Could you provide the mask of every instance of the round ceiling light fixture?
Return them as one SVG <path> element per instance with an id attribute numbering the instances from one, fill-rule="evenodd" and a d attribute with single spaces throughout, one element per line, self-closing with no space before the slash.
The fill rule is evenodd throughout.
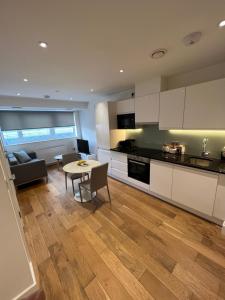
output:
<path id="1" fill-rule="evenodd" d="M 225 26 L 225 20 L 223 20 L 219 22 L 218 26 L 221 28 Z"/>
<path id="2" fill-rule="evenodd" d="M 154 50 L 151 55 L 152 58 L 154 59 L 158 59 L 163 57 L 167 53 L 167 49 L 163 48 L 159 48 L 159 49 Z"/>
<path id="3" fill-rule="evenodd" d="M 122 69 L 121 68 L 119 72 L 122 73 L 125 71 Z"/>
<path id="4" fill-rule="evenodd" d="M 183 42 L 185 46 L 191 46 L 198 42 L 201 38 L 202 34 L 201 32 L 193 32 L 187 35 L 183 38 Z"/>
<path id="5" fill-rule="evenodd" d="M 41 48 L 47 48 L 48 46 L 47 42 L 41 41 L 39 41 L 38 44 Z"/>
<path id="6" fill-rule="evenodd" d="M 28 82 L 28 79 L 26 78 L 23 79 L 24 82 Z"/>

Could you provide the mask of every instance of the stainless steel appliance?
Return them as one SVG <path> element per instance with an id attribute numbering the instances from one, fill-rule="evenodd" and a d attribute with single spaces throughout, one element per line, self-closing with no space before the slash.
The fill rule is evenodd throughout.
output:
<path id="1" fill-rule="evenodd" d="M 144 183 L 149 184 L 150 180 L 150 160 L 151 159 L 129 154 L 128 157 L 128 177 L 135 179 Z"/>
<path id="2" fill-rule="evenodd" d="M 135 129 L 135 114 L 133 113 L 129 113 L 131 114 L 125 114 L 117 115 L 117 128 L 120 129 Z"/>

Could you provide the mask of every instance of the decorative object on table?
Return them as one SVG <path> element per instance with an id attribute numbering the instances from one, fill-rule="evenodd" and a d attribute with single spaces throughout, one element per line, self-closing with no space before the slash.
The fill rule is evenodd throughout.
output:
<path id="1" fill-rule="evenodd" d="M 36 153 L 34 152 L 28 152 L 22 151 L 26 153 L 25 157 L 24 155 L 20 150 L 20 154 L 19 156 L 17 151 L 17 157 L 12 153 L 7 153 L 7 157 L 9 162 L 11 172 L 15 177 L 14 183 L 16 187 L 17 186 L 31 182 L 45 177 L 47 183 L 48 177 L 46 163 L 44 159 L 38 159 Z M 29 157 L 28 161 L 24 162 L 20 162 L 24 160 L 24 157 L 26 161 L 28 156 Z"/>
<path id="2" fill-rule="evenodd" d="M 184 154 L 185 152 L 185 145 L 182 144 L 176 141 L 174 142 L 169 143 L 171 144 L 163 144 L 162 149 L 163 152 L 174 154 Z"/>
<path id="3" fill-rule="evenodd" d="M 63 154 L 62 157 L 62 163 L 63 167 L 68 164 L 75 161 L 79 161 L 81 157 L 80 154 L 76 153 L 72 152 L 74 153 Z M 72 174 L 68 172 L 65 172 L 65 181 L 66 191 L 67 189 L 67 177 L 69 176 L 71 180 L 72 184 L 73 194 L 75 194 L 74 184 L 74 180 L 83 178 L 82 177 L 82 173 Z"/>
<path id="4" fill-rule="evenodd" d="M 77 163 L 78 166 L 88 166 L 88 162 L 85 160 L 79 160 Z"/>
<path id="5" fill-rule="evenodd" d="M 110 204 L 111 204 L 111 199 L 109 190 L 107 177 L 108 163 L 106 163 L 99 166 L 92 168 L 91 172 L 91 176 L 90 179 L 87 180 L 80 183 L 79 184 L 79 188 L 81 200 L 81 202 L 83 202 L 82 191 L 82 189 L 84 189 L 90 192 L 91 196 L 91 201 L 94 201 L 93 193 L 96 193 L 97 196 L 97 191 L 102 188 L 105 187 L 107 188 L 108 195 Z M 94 211 L 96 210 L 97 206 L 97 204 L 96 203 Z"/>
<path id="6" fill-rule="evenodd" d="M 85 182 L 85 176 L 91 172 L 92 168 L 93 168 L 100 165 L 101 164 L 99 161 L 95 160 L 89 160 L 88 162 L 88 166 L 78 166 L 77 161 L 74 161 L 65 165 L 63 168 L 64 172 L 72 174 L 78 174 L 82 173 L 82 178 Z M 87 192 L 85 192 L 83 198 L 83 202 L 87 202 L 91 200 L 90 198 L 90 194 Z M 78 192 L 76 192 L 74 198 L 76 201 L 81 202 L 80 193 Z"/>

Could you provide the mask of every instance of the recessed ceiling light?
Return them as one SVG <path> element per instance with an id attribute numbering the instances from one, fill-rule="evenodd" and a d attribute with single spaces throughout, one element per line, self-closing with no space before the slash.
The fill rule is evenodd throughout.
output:
<path id="1" fill-rule="evenodd" d="M 94 92 L 94 89 L 92 88 L 89 90 L 92 92 Z"/>
<path id="2" fill-rule="evenodd" d="M 122 69 L 120 69 L 120 73 L 123 73 L 125 71 Z"/>
<path id="3" fill-rule="evenodd" d="M 40 47 L 45 48 L 49 47 L 47 46 L 49 45 L 45 42 L 41 41 L 38 43 Z"/>
<path id="4" fill-rule="evenodd" d="M 20 93 L 15 94 L 18 96 L 19 96 L 22 94 Z"/>
<path id="5" fill-rule="evenodd" d="M 153 59 L 157 59 L 161 58 L 167 53 L 167 49 L 161 48 L 154 50 L 151 55 L 151 56 Z"/>
<path id="6" fill-rule="evenodd" d="M 24 82 L 28 82 L 28 79 L 26 78 L 23 79 Z"/>
<path id="7" fill-rule="evenodd" d="M 219 22 L 218 26 L 220 27 L 224 27 L 225 25 L 225 20 L 223 20 Z"/>

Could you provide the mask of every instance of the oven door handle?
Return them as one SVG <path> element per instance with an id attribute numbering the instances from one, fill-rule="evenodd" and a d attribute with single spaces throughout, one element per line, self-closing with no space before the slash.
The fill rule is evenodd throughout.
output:
<path id="1" fill-rule="evenodd" d="M 129 159 L 129 163 L 130 162 L 140 165 L 145 166 L 146 164 L 146 163 L 134 161 L 134 160 Z"/>

